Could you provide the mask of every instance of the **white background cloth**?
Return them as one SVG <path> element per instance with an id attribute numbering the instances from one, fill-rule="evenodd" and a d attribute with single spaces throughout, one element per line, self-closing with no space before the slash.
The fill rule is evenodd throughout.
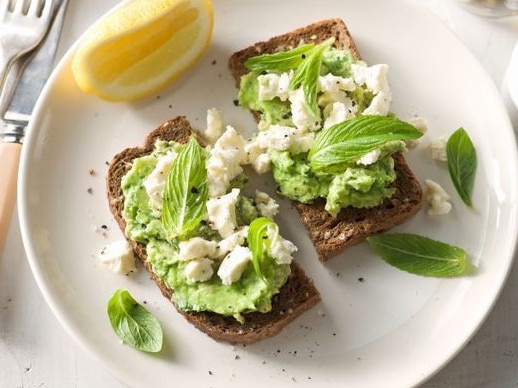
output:
<path id="1" fill-rule="evenodd" d="M 114 378 L 90 355 L 85 353 L 63 329 L 51 312 L 33 278 L 24 253 L 16 212 L 8 236 L 4 259 L 0 263 L 0 388 L 23 387 L 122 388 L 126 386 Z M 427 388 L 518 387 L 518 261 L 514 266 L 502 294 L 485 323 L 465 348 L 441 371 L 423 386 Z M 507 20 L 488 20 L 469 13 L 460 7 L 456 0 L 413 0 L 438 16 L 466 45 L 480 61 L 500 89 L 514 45 L 518 40 L 518 17 Z M 68 48 L 91 23 L 118 2 L 118 0 L 85 0 L 70 2 L 58 57 L 62 56 Z"/>

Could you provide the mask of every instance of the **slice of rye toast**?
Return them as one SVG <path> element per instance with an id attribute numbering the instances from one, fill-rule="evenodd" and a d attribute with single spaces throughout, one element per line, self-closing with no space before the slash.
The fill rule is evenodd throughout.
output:
<path id="1" fill-rule="evenodd" d="M 402 223 L 417 213 L 423 205 L 423 191 L 421 185 L 412 172 L 402 154 L 395 154 L 394 159 L 397 178 L 393 185 L 396 189 L 395 194 L 377 207 L 367 209 L 345 208 L 334 218 L 324 209 L 325 200 L 318 200 L 311 204 L 305 204 L 293 200 L 294 205 L 299 212 L 302 220 L 309 232 L 310 237 L 319 257 L 320 261 L 325 262 L 348 247 L 363 241 L 370 235 L 381 232 Z M 282 35 L 276 36 L 266 41 L 256 43 L 235 53 L 230 57 L 228 66 L 238 88 L 241 76 L 250 71 L 243 65 L 248 58 L 265 53 L 271 53 L 287 50 L 305 43 L 320 43 L 332 37 L 335 39 L 334 47 L 350 50 L 357 59 L 361 59 L 359 52 L 344 22 L 340 19 L 331 19 L 318 22 Z M 260 118 L 260 112 L 252 112 L 257 122 Z"/>
<path id="2" fill-rule="evenodd" d="M 190 323 L 216 340 L 229 342 L 235 344 L 249 344 L 276 335 L 293 320 L 317 304 L 320 300 L 320 295 L 313 283 L 312 279 L 308 278 L 303 270 L 294 259 L 291 265 L 291 273 L 287 281 L 278 294 L 273 297 L 271 311 L 266 313 L 255 312 L 244 314 L 245 322 L 241 323 L 232 317 L 228 317 L 210 312 L 193 312 L 179 311 Z M 128 148 L 122 151 L 114 157 L 109 166 L 106 177 L 107 193 L 110 209 L 121 230 L 125 232 L 126 224 L 123 216 L 124 202 L 124 197 L 121 186 L 121 180 L 131 167 L 133 160 L 152 152 L 156 139 L 186 143 L 194 132 L 190 124 L 185 117 L 180 116 L 166 122 L 151 132 L 146 138 L 142 147 Z M 174 291 L 167 286 L 160 278 L 153 273 L 151 266 L 147 259 L 146 249 L 144 244 L 128 239 L 136 255 L 150 274 L 152 279 L 158 286 L 164 296 L 170 300 Z M 198 138 L 201 144 L 204 142 Z"/>

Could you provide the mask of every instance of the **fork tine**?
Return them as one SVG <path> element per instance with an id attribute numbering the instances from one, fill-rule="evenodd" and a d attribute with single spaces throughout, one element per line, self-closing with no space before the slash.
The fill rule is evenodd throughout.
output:
<path id="1" fill-rule="evenodd" d="M 42 4 L 41 4 L 43 0 L 30 0 L 29 7 L 27 13 L 27 15 L 32 16 L 38 16 L 40 13 L 42 8 Z"/>
<path id="2" fill-rule="evenodd" d="M 24 6 L 25 1 L 23 0 L 14 0 L 14 4 L 13 13 L 17 13 L 20 14 L 24 13 Z"/>
<path id="3" fill-rule="evenodd" d="M 11 0 L 1 0 L 0 7 L 0 16 L 3 20 L 4 15 L 8 12 L 9 12 L 11 7 L 10 6 Z"/>
<path id="4" fill-rule="evenodd" d="M 53 0 L 44 0 L 43 8 L 41 12 L 41 16 L 43 17 L 47 17 L 52 13 L 54 6 L 55 1 Z"/>

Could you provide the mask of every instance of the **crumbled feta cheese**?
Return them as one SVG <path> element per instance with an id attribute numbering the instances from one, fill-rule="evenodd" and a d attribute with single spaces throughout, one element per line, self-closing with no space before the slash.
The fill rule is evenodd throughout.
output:
<path id="1" fill-rule="evenodd" d="M 207 111 L 207 127 L 203 134 L 205 138 L 210 144 L 214 144 L 217 140 L 223 134 L 224 128 L 222 113 L 215 108 L 212 108 Z"/>
<path id="2" fill-rule="evenodd" d="M 425 134 L 428 130 L 428 125 L 425 119 L 421 117 L 414 117 L 407 121 L 423 134 Z"/>
<path id="3" fill-rule="evenodd" d="M 295 128 L 286 126 L 278 125 L 271 125 L 268 129 L 264 131 L 260 131 L 257 136 L 257 141 L 259 145 L 262 149 L 271 149 L 281 151 L 285 151 L 289 150 L 293 140 L 296 136 L 299 131 Z"/>
<path id="4" fill-rule="evenodd" d="M 427 213 L 432 216 L 443 215 L 447 214 L 452 210 L 452 205 L 450 201 L 450 197 L 442 187 L 437 183 L 432 180 L 428 179 L 425 182 L 427 188 L 426 199 L 427 197 L 428 208 Z"/>
<path id="5" fill-rule="evenodd" d="M 162 207 L 163 192 L 164 190 L 166 179 L 172 164 L 178 153 L 171 151 L 160 157 L 154 169 L 144 181 L 143 185 L 149 197 L 151 206 L 156 210 L 160 211 Z"/>
<path id="6" fill-rule="evenodd" d="M 318 89 L 321 94 L 318 99 L 318 104 L 322 106 L 338 102 L 347 103 L 345 102 L 350 99 L 345 92 L 349 91 L 354 91 L 356 87 L 353 78 L 346 78 L 334 75 L 329 73 L 324 76 L 320 76 L 318 82 Z"/>
<path id="7" fill-rule="evenodd" d="M 256 135 L 254 137 L 248 140 L 244 147 L 246 155 L 244 163 L 245 164 L 251 165 L 258 174 L 262 174 L 269 171 L 271 166 L 269 154 L 260 145 Z"/>
<path id="8" fill-rule="evenodd" d="M 208 213 L 208 219 L 213 229 L 218 231 L 221 237 L 225 238 L 232 234 L 236 228 L 237 224 L 236 219 L 236 213 L 235 209 L 240 189 L 233 189 L 230 193 L 214 198 L 209 198 L 206 205 Z"/>
<path id="9" fill-rule="evenodd" d="M 99 258 L 102 264 L 107 266 L 112 271 L 121 274 L 126 274 L 132 272 L 136 269 L 135 264 L 135 259 L 133 250 L 128 242 L 124 239 L 113 243 L 103 248 L 100 253 Z"/>
<path id="10" fill-rule="evenodd" d="M 268 100 L 272 100 L 277 97 L 282 101 L 287 101 L 289 93 L 289 86 L 291 75 L 288 73 L 283 73 L 279 74 L 273 73 L 267 73 L 269 74 L 259 75 L 257 78 L 259 88 L 258 92 L 258 96 L 259 100 L 263 101 Z"/>
<path id="11" fill-rule="evenodd" d="M 344 102 L 334 102 L 328 105 L 324 109 L 324 115 L 326 118 L 324 122 L 323 129 L 327 128 L 344 121 L 355 116 L 355 110 L 352 105 L 352 99 L 348 99 Z"/>
<path id="12" fill-rule="evenodd" d="M 297 128 L 302 131 L 308 131 L 306 130 L 314 131 L 319 129 L 320 121 L 314 118 L 306 104 L 303 89 L 299 88 L 294 91 L 290 92 L 289 97 L 291 104 L 292 121 Z"/>
<path id="13" fill-rule="evenodd" d="M 384 116 L 389 113 L 390 109 L 391 96 L 389 92 L 385 92 L 379 91 L 373 98 L 370 104 L 362 113 L 364 115 L 377 115 Z"/>
<path id="14" fill-rule="evenodd" d="M 271 167 L 271 162 L 269 154 L 265 152 L 257 156 L 257 158 L 252 162 L 252 166 L 257 173 L 259 174 L 263 174 L 269 171 Z"/>
<path id="15" fill-rule="evenodd" d="M 252 258 L 252 253 L 248 247 L 236 246 L 223 260 L 219 268 L 217 273 L 221 280 L 224 285 L 229 285 L 239 280 L 248 263 Z"/>
<path id="16" fill-rule="evenodd" d="M 356 87 L 355 81 L 351 78 L 346 78 L 339 76 L 333 75 L 331 72 L 323 76 L 319 76 L 318 83 L 319 90 L 322 92 L 327 92 L 334 93 L 340 91 L 354 91 Z"/>
<path id="17" fill-rule="evenodd" d="M 353 74 L 354 81 L 359 85 L 364 85 L 374 93 L 376 94 L 380 92 L 389 92 L 389 86 L 387 77 L 388 73 L 388 65 L 384 64 L 379 64 L 368 66 L 364 63 L 351 64 L 351 70 Z"/>
<path id="18" fill-rule="evenodd" d="M 244 148 L 245 144 L 245 140 L 241 137 L 233 127 L 228 126 L 224 133 L 215 143 L 206 162 L 208 176 L 209 196 L 214 197 L 226 193 L 231 181 L 242 172 L 241 164 L 245 161 L 246 153 Z"/>
<path id="19" fill-rule="evenodd" d="M 414 117 L 409 120 L 408 119 L 408 123 L 412 125 L 423 135 L 428 131 L 428 125 L 425 119 L 421 117 Z M 413 148 L 417 146 L 421 141 L 422 137 L 418 139 L 411 139 L 405 140 L 405 143 L 408 148 Z"/>
<path id="20" fill-rule="evenodd" d="M 185 275 L 188 282 L 192 283 L 199 282 L 203 282 L 209 280 L 212 276 L 214 272 L 212 265 L 213 261 L 207 258 L 202 258 L 189 261 L 185 268 Z"/>
<path id="21" fill-rule="evenodd" d="M 209 258 L 215 255 L 218 244 L 214 241 L 204 239 L 200 237 L 193 237 L 188 240 L 179 242 L 179 258 L 182 260 L 189 260 L 203 258 Z"/>
<path id="22" fill-rule="evenodd" d="M 222 258 L 226 255 L 236 247 L 244 244 L 246 238 L 248 233 L 248 226 L 241 227 L 235 232 L 231 234 L 227 237 L 218 242 L 217 247 L 216 257 Z"/>
<path id="23" fill-rule="evenodd" d="M 268 218 L 273 220 L 273 218 L 277 215 L 279 208 L 278 203 L 271 197 L 267 193 L 257 190 L 256 189 L 256 194 L 255 199 L 256 207 L 261 215 Z"/>
<path id="24" fill-rule="evenodd" d="M 278 264 L 290 264 L 293 259 L 292 254 L 297 251 L 297 247 L 290 241 L 285 239 L 279 236 L 273 239 L 269 254 L 275 259 Z"/>
<path id="25" fill-rule="evenodd" d="M 295 154 L 297 153 L 306 152 L 310 149 L 314 142 L 315 135 L 311 132 L 309 132 L 292 127 L 279 125 L 271 125 L 265 130 L 259 132 L 257 136 L 257 143 L 261 149 L 268 149 L 282 151 L 290 151 Z"/>
<path id="26" fill-rule="evenodd" d="M 371 165 L 377 162 L 381 154 L 381 150 L 380 149 L 376 149 L 362 156 L 357 162 L 357 164 L 366 166 Z"/>
<path id="27" fill-rule="evenodd" d="M 380 64 L 369 66 L 363 63 L 351 65 L 351 68 L 355 82 L 359 85 L 364 85 L 375 94 L 370 105 L 363 112 L 364 115 L 386 115 L 389 113 L 391 97 L 387 76 L 388 72 L 388 65 L 384 64 Z"/>
<path id="28" fill-rule="evenodd" d="M 432 159 L 438 161 L 446 162 L 447 160 L 447 154 L 446 150 L 447 140 L 445 137 L 441 137 L 432 140 L 429 147 Z"/>

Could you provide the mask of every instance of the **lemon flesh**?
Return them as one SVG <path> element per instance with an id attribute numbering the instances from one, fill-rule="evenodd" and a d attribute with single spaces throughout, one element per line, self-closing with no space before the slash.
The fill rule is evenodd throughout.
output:
<path id="1" fill-rule="evenodd" d="M 75 54 L 72 63 L 72 71 L 77 84 L 84 91 L 110 101 L 129 101 L 145 97 L 156 92 L 174 81 L 192 67 L 207 50 L 211 39 L 213 27 L 213 12 L 210 0 L 134 0 L 104 17 L 86 33 Z"/>

